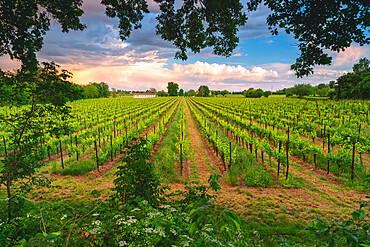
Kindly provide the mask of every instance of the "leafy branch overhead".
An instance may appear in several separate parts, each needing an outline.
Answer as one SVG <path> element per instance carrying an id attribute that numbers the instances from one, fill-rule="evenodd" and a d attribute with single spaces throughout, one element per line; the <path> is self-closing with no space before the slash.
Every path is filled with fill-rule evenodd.
<path id="1" fill-rule="evenodd" d="M 241 0 L 185 0 L 180 3 L 174 0 L 154 0 L 160 6 L 160 12 L 157 16 L 158 23 L 156 27 L 156 32 L 164 40 L 171 41 L 178 50 L 175 57 L 186 61 L 189 51 L 196 53 L 207 47 L 212 47 L 215 55 L 230 56 L 239 43 L 238 32 L 239 28 L 247 23 L 247 12 L 256 11 L 259 5 L 266 5 L 271 11 L 267 19 L 267 23 L 272 34 L 276 35 L 281 31 L 293 34 L 298 43 L 300 54 L 291 68 L 296 71 L 298 77 L 307 76 L 313 73 L 313 66 L 318 65 L 330 65 L 333 59 L 328 55 L 327 50 L 338 52 L 343 51 L 354 43 L 361 45 L 366 45 L 370 43 L 369 31 L 370 21 L 370 6 L 368 2 L 359 0 L 352 1 L 336 0 L 321 1 L 285 0 L 249 0 L 245 7 Z M 43 35 L 49 30 L 51 18 L 61 24 L 63 32 L 70 30 L 82 30 L 86 27 L 79 20 L 83 13 L 82 8 L 82 0 L 55 1 L 33 0 L 18 0 L 14 1 L 0 0 L 0 14 L 2 18 L 0 25 L 0 56 L 8 54 L 13 59 L 20 59 L 24 65 L 37 63 L 35 53 L 41 50 L 43 43 Z M 120 36 L 122 40 L 128 39 L 133 29 L 141 28 L 144 15 L 150 12 L 147 0 L 102 0 L 101 2 L 106 8 L 106 13 L 108 17 L 119 19 Z"/>

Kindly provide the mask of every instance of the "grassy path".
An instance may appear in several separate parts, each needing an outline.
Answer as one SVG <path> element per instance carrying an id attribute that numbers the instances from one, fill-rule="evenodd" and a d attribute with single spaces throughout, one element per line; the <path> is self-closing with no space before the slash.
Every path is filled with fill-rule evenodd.
<path id="1" fill-rule="evenodd" d="M 186 100 L 185 103 L 186 116 L 188 123 L 189 138 L 191 139 L 191 147 L 193 151 L 193 155 L 190 160 L 188 166 L 189 164 L 190 176 L 190 180 L 198 180 L 202 183 L 206 183 L 206 182 L 210 175 L 216 173 L 220 173 L 219 167 L 222 165 L 221 161 L 216 157 L 213 154 L 208 146 L 206 141 L 201 136 L 199 129 L 196 125 L 196 120 L 192 116 L 189 109 Z"/>

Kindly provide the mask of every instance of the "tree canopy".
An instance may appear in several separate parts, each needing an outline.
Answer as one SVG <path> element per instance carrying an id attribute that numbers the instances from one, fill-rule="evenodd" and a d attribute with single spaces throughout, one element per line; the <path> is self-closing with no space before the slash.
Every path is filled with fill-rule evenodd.
<path id="1" fill-rule="evenodd" d="M 323 50 L 326 49 L 337 52 L 343 51 L 355 42 L 361 45 L 370 44 L 369 31 L 370 22 L 369 18 L 370 6 L 367 1 L 359 0 L 350 1 L 340 0 L 315 1 L 293 0 L 251 0 L 247 4 L 247 12 L 254 11 L 263 3 L 272 11 L 266 20 L 272 34 L 276 35 L 283 30 L 287 33 L 292 33 L 298 42 L 298 47 L 301 53 L 291 68 L 296 71 L 296 75 L 300 77 L 313 73 L 313 65 L 331 65 L 332 58 Z M 170 41 L 178 48 L 175 58 L 186 59 L 189 50 L 195 53 L 206 47 L 212 47 L 215 55 L 230 56 L 239 41 L 237 34 L 239 28 L 246 24 L 247 17 L 241 0 L 184 0 L 179 4 L 173 0 L 153 0 L 159 4 L 160 12 L 157 16 L 158 24 L 155 32 L 165 40 Z M 0 15 L 2 20 L 0 24 L 0 56 L 8 54 L 13 59 L 19 59 L 26 66 L 31 65 L 36 68 L 37 62 L 35 53 L 41 50 L 43 43 L 43 35 L 49 30 L 51 18 L 56 21 L 62 26 L 63 33 L 72 30 L 81 30 L 86 27 L 79 21 L 83 12 L 81 8 L 83 0 L 54 1 L 34 0 L 0 0 Z M 101 0 L 106 9 L 107 16 L 119 19 L 119 33 L 122 40 L 128 39 L 133 29 L 141 28 L 144 15 L 149 12 L 147 0 Z"/>
<path id="2" fill-rule="evenodd" d="M 365 70 L 370 70 L 370 59 L 369 59 L 365 57 L 363 58 L 361 58 L 358 63 L 354 64 L 353 68 L 353 72 L 357 73 L 358 72 Z"/>
<path id="3" fill-rule="evenodd" d="M 187 96 L 191 97 L 196 95 L 196 94 L 195 90 L 191 89 L 186 93 L 187 95 Z"/>
<path id="4" fill-rule="evenodd" d="M 168 95 L 171 96 L 177 96 L 178 94 L 179 85 L 176 83 L 172 82 L 168 82 L 168 86 L 167 87 L 168 91 Z"/>
<path id="5" fill-rule="evenodd" d="M 209 86 L 201 85 L 198 90 L 198 92 L 197 96 L 202 97 L 208 97 L 210 93 L 210 91 L 208 87 Z"/>
<path id="6" fill-rule="evenodd" d="M 301 98 L 303 98 L 303 96 L 311 95 L 314 94 L 314 89 L 310 84 L 306 84 L 302 83 L 303 84 L 297 84 L 292 88 L 291 89 L 291 93 L 298 95 Z"/>

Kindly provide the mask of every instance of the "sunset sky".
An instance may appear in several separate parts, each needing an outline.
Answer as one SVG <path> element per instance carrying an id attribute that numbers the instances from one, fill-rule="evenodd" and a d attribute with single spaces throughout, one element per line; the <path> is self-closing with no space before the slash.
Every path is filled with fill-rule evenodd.
<path id="1" fill-rule="evenodd" d="M 106 82 L 112 88 L 131 90 L 145 90 L 153 87 L 159 90 L 166 89 L 167 81 L 173 81 L 179 84 L 184 90 L 197 89 L 201 85 L 207 85 L 212 90 L 242 91 L 251 87 L 271 90 L 272 85 L 274 91 L 300 83 L 310 83 L 314 85 L 328 82 L 351 70 L 352 66 L 362 57 L 370 57 L 370 46 L 361 47 L 355 44 L 343 53 L 333 53 L 333 64 L 329 66 L 320 66 L 315 68 L 315 74 L 299 80 L 289 68 L 299 53 L 296 40 L 282 32 L 277 36 L 271 36 L 266 24 L 266 17 L 269 12 L 267 8 L 261 7 L 258 11 L 248 15 L 247 25 L 241 28 L 239 33 L 240 43 L 230 58 L 213 56 L 211 48 L 204 50 L 199 54 L 189 54 L 189 60 L 183 61 L 174 59 L 176 48 L 170 43 L 155 35 L 156 15 L 158 11 L 158 6 L 150 0 L 149 2 L 152 13 L 145 17 L 142 29 L 134 31 L 129 39 L 123 43 L 118 37 L 118 20 L 105 17 L 104 9 L 99 0 L 85 0 L 83 6 L 85 13 L 82 18 L 82 22 L 88 26 L 84 31 L 72 31 L 68 33 L 62 33 L 60 27 L 54 23 L 44 39 L 44 47 L 37 57 L 41 61 L 54 61 L 74 74 L 73 82 L 81 84 L 86 84 L 90 82 Z M 0 60 L 0 68 L 4 70 L 18 68 L 19 64 L 4 56 Z"/>

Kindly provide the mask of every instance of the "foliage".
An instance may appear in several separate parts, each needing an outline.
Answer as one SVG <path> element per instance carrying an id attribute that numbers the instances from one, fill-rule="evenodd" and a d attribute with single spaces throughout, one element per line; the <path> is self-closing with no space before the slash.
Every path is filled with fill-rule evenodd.
<path id="1" fill-rule="evenodd" d="M 163 90 L 159 91 L 155 94 L 160 97 L 164 97 L 168 96 L 168 93 Z"/>
<path id="2" fill-rule="evenodd" d="M 329 85 L 323 84 L 324 83 L 320 84 L 315 87 L 316 91 L 317 94 L 322 97 L 327 96 L 328 96 L 330 89 Z"/>
<path id="3" fill-rule="evenodd" d="M 35 53 L 41 50 L 43 43 L 43 37 L 50 27 L 50 20 L 58 22 L 61 26 L 64 33 L 70 30 L 82 30 L 86 27 L 79 20 L 83 13 L 81 8 L 82 0 L 60 1 L 24 0 L 11 1 L 5 0 L 0 0 L 0 14 L 1 18 L 0 31 L 0 56 L 8 54 L 13 59 L 19 59 L 22 63 L 24 67 L 35 70 L 38 64 Z"/>
<path id="4" fill-rule="evenodd" d="M 243 95 L 245 96 L 243 97 L 250 98 L 261 98 L 264 94 L 264 93 L 262 89 L 258 89 L 256 90 L 253 88 L 249 88 L 249 89 L 244 91 Z"/>
<path id="5" fill-rule="evenodd" d="M 265 91 L 264 93 L 263 91 L 263 96 L 267 98 L 271 95 L 271 91 Z"/>
<path id="6" fill-rule="evenodd" d="M 6 186 L 8 198 L 8 218 L 11 219 L 13 202 L 18 202 L 12 200 L 14 196 L 12 192 L 14 186 L 20 187 L 20 193 L 26 193 L 30 190 L 32 185 L 43 185 L 47 183 L 44 178 L 38 178 L 34 177 L 35 172 L 42 164 L 43 158 L 39 144 L 45 132 L 57 136 L 69 133 L 69 129 L 64 120 L 69 116 L 70 108 L 65 106 L 66 102 L 75 98 L 78 94 L 75 85 L 65 80 L 71 76 L 68 71 L 63 70 L 61 73 L 57 70 L 58 66 L 53 63 L 44 63 L 44 67 L 38 69 L 36 73 L 31 73 L 28 71 L 20 70 L 14 73 L 5 73 L 1 79 L 1 84 L 5 84 L 12 87 L 12 92 L 11 97 L 7 98 L 7 103 L 12 106 L 27 104 L 18 111 L 0 115 L 0 119 L 9 126 L 8 133 L 10 141 L 8 148 L 13 151 L 5 154 L 4 158 L 0 160 L 0 183 Z M 22 179 L 22 182 L 16 184 L 14 183 Z"/>
<path id="7" fill-rule="evenodd" d="M 168 89 L 168 95 L 171 96 L 177 96 L 178 94 L 179 85 L 176 83 L 172 82 L 168 82 L 167 91 Z"/>
<path id="8" fill-rule="evenodd" d="M 180 96 L 184 96 L 184 91 L 185 90 L 181 89 L 180 88 L 178 96 L 179 95 Z"/>
<path id="9" fill-rule="evenodd" d="M 366 197 L 367 200 L 362 200 L 358 202 L 360 204 L 360 208 L 352 212 L 352 219 L 342 222 L 338 222 L 334 221 L 330 222 L 325 220 L 316 219 L 312 226 L 307 229 L 315 232 L 322 240 L 326 245 L 331 246 L 370 246 L 370 226 L 369 221 L 370 215 L 366 211 L 368 212 L 370 204 L 368 200 L 370 197 L 368 194 Z M 369 189 L 368 185 L 370 184 L 370 175 L 368 175 L 365 181 L 365 188 Z"/>
<path id="10" fill-rule="evenodd" d="M 149 93 L 157 93 L 157 90 L 154 88 L 152 87 L 148 90 L 146 91 Z"/>
<path id="11" fill-rule="evenodd" d="M 210 91 L 208 87 L 209 86 L 201 85 L 198 90 L 198 92 L 197 96 L 200 97 L 208 97 L 210 93 Z"/>
<path id="12" fill-rule="evenodd" d="M 211 225 L 216 228 L 216 232 L 217 242 L 219 242 L 219 234 L 225 233 L 224 235 L 227 237 L 232 238 L 233 232 L 240 230 L 240 225 L 241 223 L 239 218 L 234 211 L 222 206 L 212 203 L 208 203 L 190 211 L 189 215 L 191 220 L 193 221 L 190 232 L 191 235 L 195 235 L 195 233 L 207 225 Z"/>
<path id="13" fill-rule="evenodd" d="M 224 90 L 219 93 L 223 96 L 224 96 L 228 94 L 229 92 L 226 90 Z"/>
<path id="14" fill-rule="evenodd" d="M 128 147 L 122 160 L 124 163 L 117 167 L 118 171 L 116 173 L 117 178 L 113 180 L 115 185 L 113 189 L 116 193 L 113 197 L 126 204 L 135 204 L 137 199 L 140 198 L 147 201 L 151 205 L 158 205 L 163 194 L 163 189 L 162 189 L 158 178 L 154 171 L 154 165 L 147 161 L 150 157 L 150 150 L 147 146 L 147 141 L 142 138 L 134 139 L 132 143 Z"/>
<path id="15" fill-rule="evenodd" d="M 134 204 L 129 204 L 118 206 L 108 200 L 103 201 L 99 199 L 89 204 L 44 203 L 39 205 L 32 204 L 29 208 L 27 214 L 22 215 L 9 224 L 5 224 L 0 217 L 0 245 L 5 246 L 47 246 L 51 244 L 55 246 L 143 246 L 243 246 L 247 246 L 249 240 L 241 225 L 241 221 L 232 210 L 209 202 L 199 201 L 200 198 L 215 197 L 207 196 L 206 189 L 195 197 L 193 193 L 187 194 L 184 190 L 185 197 L 189 194 L 186 205 L 197 205 L 189 208 L 182 205 L 174 198 L 173 204 L 167 203 L 154 207 L 144 200 L 137 198 Z M 212 175 L 209 180 L 212 190 L 220 190 L 217 180 L 220 176 Z M 93 191 L 91 195 L 99 194 L 99 191 Z"/>
<path id="16" fill-rule="evenodd" d="M 357 64 L 354 64 L 353 68 L 353 72 L 357 73 L 362 71 L 365 70 L 369 70 L 370 68 L 370 59 L 369 59 L 365 57 L 363 58 L 361 58 Z"/>
<path id="17" fill-rule="evenodd" d="M 176 9 L 175 5 L 175 1 L 160 0 L 156 0 L 159 4 L 161 12 L 157 17 L 159 23 L 156 27 L 157 33 L 165 40 L 171 41 L 180 50 L 176 53 L 175 58 L 179 58 L 183 60 L 187 60 L 187 48 L 195 53 L 199 53 L 201 49 L 208 47 L 213 47 L 213 53 L 217 55 L 230 56 L 232 52 L 236 47 L 239 40 L 236 35 L 239 26 L 243 26 L 246 22 L 246 15 L 240 11 L 243 7 L 240 1 L 236 0 L 220 1 L 222 0 L 208 1 L 196 1 L 184 0 L 180 8 Z"/>
<path id="18" fill-rule="evenodd" d="M 187 92 L 187 96 L 191 97 L 196 95 L 196 94 L 195 90 L 191 89 Z"/>
<path id="19" fill-rule="evenodd" d="M 84 93 L 83 97 L 87 99 L 92 98 L 98 98 L 105 97 L 105 98 L 109 97 L 111 93 L 110 93 L 108 84 L 104 82 L 99 83 L 93 82 L 94 83 L 90 83 L 87 85 L 82 85 L 82 90 L 83 88 Z"/>
<path id="20" fill-rule="evenodd" d="M 313 74 L 313 65 L 330 65 L 333 59 L 323 51 L 328 48 L 333 51 L 340 52 L 351 46 L 353 41 L 361 45 L 369 44 L 368 30 L 369 26 L 368 15 L 370 7 L 367 3 L 360 1 L 349 2 L 344 0 L 338 1 L 311 1 L 253 0 L 248 3 L 248 9 L 254 11 L 263 2 L 271 11 L 267 19 L 267 23 L 272 34 L 277 35 L 279 30 L 277 29 L 284 29 L 288 34 L 292 33 L 299 43 L 298 47 L 301 53 L 292 66 L 291 69 L 296 71 L 296 76 L 301 77 L 306 75 Z"/>
<path id="21" fill-rule="evenodd" d="M 337 79 L 335 88 L 336 94 L 336 99 L 366 99 L 370 97 L 370 69 L 362 70 L 356 73 L 348 73 L 342 76 Z"/>
<path id="22" fill-rule="evenodd" d="M 312 86 L 309 84 L 296 84 L 292 89 L 292 93 L 297 95 L 301 98 L 303 98 L 303 96 L 310 95 L 312 95 L 314 91 Z"/>
<path id="23" fill-rule="evenodd" d="M 179 162 L 179 148 L 178 146 L 180 141 L 179 138 L 179 133 L 181 133 L 180 126 L 177 124 L 180 120 L 180 112 L 176 111 L 174 116 L 171 121 L 167 129 L 166 134 L 164 138 L 161 143 L 161 148 L 157 151 L 156 155 L 153 159 L 154 164 L 156 173 L 159 177 L 162 182 L 174 182 L 179 180 L 179 174 L 176 170 L 175 164 Z"/>

